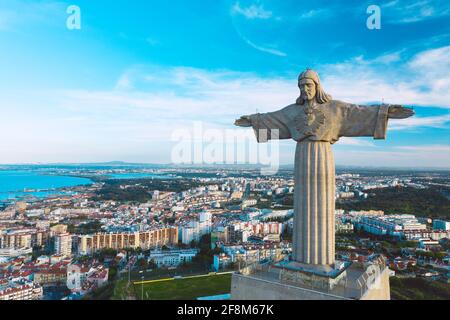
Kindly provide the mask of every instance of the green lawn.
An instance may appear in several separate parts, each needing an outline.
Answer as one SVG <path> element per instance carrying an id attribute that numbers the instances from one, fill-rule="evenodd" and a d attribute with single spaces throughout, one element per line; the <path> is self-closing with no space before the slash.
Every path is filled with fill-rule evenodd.
<path id="1" fill-rule="evenodd" d="M 129 285 L 127 280 L 117 280 L 113 291 L 111 299 L 114 300 L 124 300 L 135 299 L 135 294 L 133 288 L 133 284 Z"/>
<path id="2" fill-rule="evenodd" d="M 160 282 L 144 284 L 144 300 L 194 300 L 199 297 L 217 295 L 230 293 L 231 289 L 231 274 L 225 274 L 223 275 L 213 275 L 199 278 L 187 279 L 182 279 Z M 141 299 L 142 293 L 142 284 L 135 284 L 134 286 L 135 294 L 138 299 Z"/>
<path id="3" fill-rule="evenodd" d="M 390 279 L 391 289 L 391 298 L 394 300 L 450 300 L 450 284 L 443 283 L 436 281 L 428 281 L 424 279 L 420 278 L 401 278 L 393 277 Z"/>

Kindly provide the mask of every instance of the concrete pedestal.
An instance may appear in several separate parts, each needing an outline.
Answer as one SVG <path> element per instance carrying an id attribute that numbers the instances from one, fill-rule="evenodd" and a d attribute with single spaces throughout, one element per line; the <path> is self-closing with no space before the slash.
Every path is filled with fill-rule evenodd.
<path id="1" fill-rule="evenodd" d="M 309 274 L 303 271 L 297 274 L 292 270 L 281 269 L 273 266 L 265 270 L 260 270 L 245 274 L 234 274 L 232 278 L 231 299 L 234 300 L 390 300 L 389 269 L 387 268 L 377 270 L 374 266 L 369 266 L 353 265 L 333 278 L 328 276 L 320 277 L 313 273 Z M 332 284 L 331 286 L 323 284 Z"/>

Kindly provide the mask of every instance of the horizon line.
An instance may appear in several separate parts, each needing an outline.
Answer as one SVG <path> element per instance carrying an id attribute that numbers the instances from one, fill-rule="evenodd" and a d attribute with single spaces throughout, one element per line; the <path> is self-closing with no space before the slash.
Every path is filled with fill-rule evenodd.
<path id="1" fill-rule="evenodd" d="M 154 163 L 148 162 L 149 163 L 118 161 L 101 161 L 99 162 L 48 162 L 26 163 L 0 163 L 0 167 L 15 166 L 47 166 L 51 165 L 55 166 L 62 165 L 114 165 L 119 165 L 151 166 L 149 165 L 157 166 L 190 167 L 226 167 L 249 166 L 257 168 L 265 167 L 260 164 L 239 163 L 229 164 L 225 163 L 209 164 L 196 164 L 192 163 L 188 164 L 160 163 Z M 428 166 L 416 167 L 418 166 L 387 166 L 355 165 L 336 164 L 336 168 L 363 169 L 380 169 L 387 170 L 385 169 L 422 170 L 450 170 L 450 167 Z M 287 164 L 280 164 L 280 167 L 294 167 L 293 163 Z"/>

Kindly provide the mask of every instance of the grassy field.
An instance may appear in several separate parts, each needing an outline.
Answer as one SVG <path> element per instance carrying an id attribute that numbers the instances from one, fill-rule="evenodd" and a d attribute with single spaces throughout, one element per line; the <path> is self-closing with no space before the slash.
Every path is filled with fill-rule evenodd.
<path id="1" fill-rule="evenodd" d="M 391 289 L 391 296 L 393 300 L 446 300 L 450 299 L 450 284 L 443 283 L 435 281 L 428 281 L 424 279 L 418 278 L 400 278 L 394 277 L 390 279 Z"/>
<path id="2" fill-rule="evenodd" d="M 136 299 L 133 284 L 129 285 L 127 280 L 117 280 L 115 284 L 112 295 L 111 296 L 111 300 L 129 300 Z"/>
<path id="3" fill-rule="evenodd" d="M 216 274 L 193 278 L 179 279 L 170 279 L 163 281 L 144 283 L 144 300 L 194 300 L 199 297 L 217 295 L 230 293 L 231 289 L 231 274 L 222 274 L 216 275 Z M 142 293 L 142 285 L 139 281 L 134 284 L 134 291 L 137 299 L 141 299 Z"/>

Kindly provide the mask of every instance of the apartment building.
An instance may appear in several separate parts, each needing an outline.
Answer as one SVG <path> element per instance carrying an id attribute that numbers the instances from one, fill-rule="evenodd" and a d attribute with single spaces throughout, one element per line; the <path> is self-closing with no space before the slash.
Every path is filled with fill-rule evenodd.
<path id="1" fill-rule="evenodd" d="M 178 228 L 174 227 L 170 227 L 166 228 L 158 229 L 148 231 L 136 232 L 110 233 L 100 233 L 93 235 L 87 235 L 79 236 L 78 243 L 78 254 L 90 254 L 96 251 L 107 248 L 116 250 L 125 249 L 135 249 L 139 248 L 146 250 L 153 248 L 160 247 L 164 245 L 176 245 L 178 242 Z"/>

